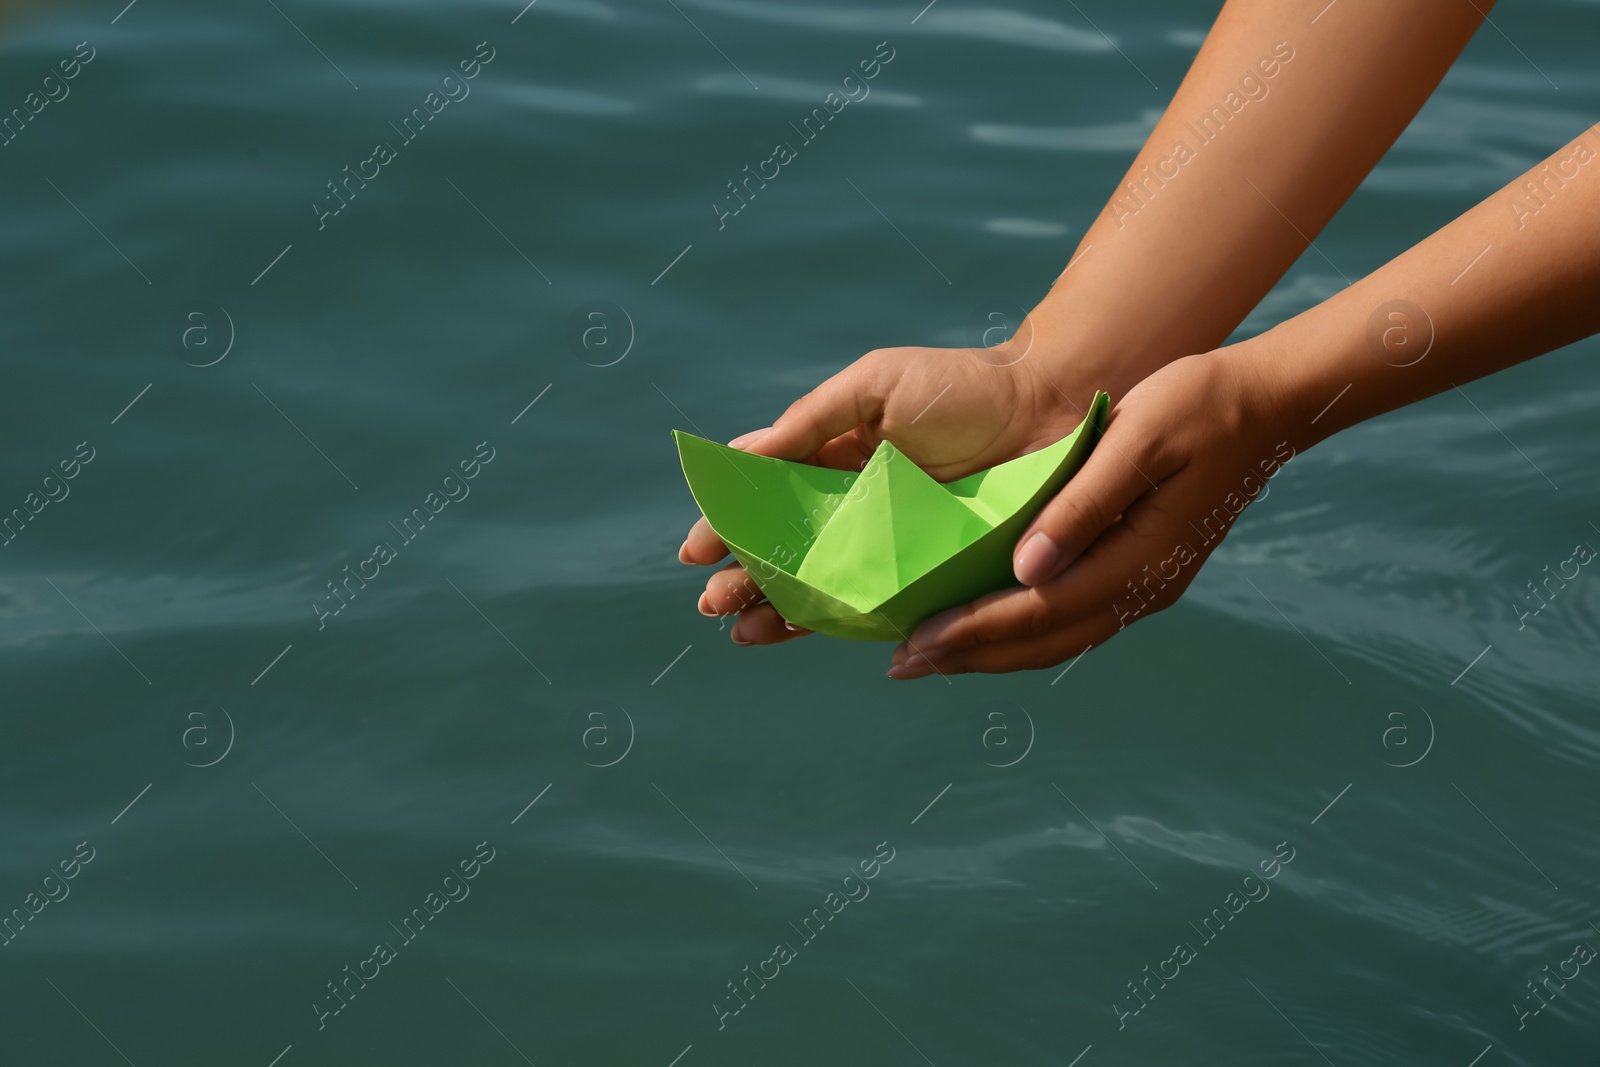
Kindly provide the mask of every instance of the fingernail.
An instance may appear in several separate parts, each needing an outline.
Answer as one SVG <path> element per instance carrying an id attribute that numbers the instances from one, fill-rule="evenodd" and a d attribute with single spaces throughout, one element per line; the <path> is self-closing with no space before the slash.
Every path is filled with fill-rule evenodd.
<path id="1" fill-rule="evenodd" d="M 729 442 L 729 447 L 737 448 L 741 449 L 752 443 L 772 430 L 770 426 L 749 432 L 736 438 Z"/>
<path id="2" fill-rule="evenodd" d="M 934 672 L 930 661 L 922 655 L 917 654 L 910 657 L 905 663 L 891 667 L 887 673 L 888 678 L 899 680 L 908 680 L 923 677 Z"/>
<path id="3" fill-rule="evenodd" d="M 688 543 L 687 539 L 680 547 L 678 551 L 677 557 L 680 563 L 689 564 L 692 562 L 688 555 Z"/>
<path id="4" fill-rule="evenodd" d="M 753 642 L 742 638 L 738 633 L 736 628 L 730 632 L 730 637 L 733 643 L 742 647 L 752 646 Z"/>
<path id="5" fill-rule="evenodd" d="M 716 617 L 716 613 L 709 608 L 708 603 L 708 595 L 703 593 L 699 599 L 697 606 L 700 613 L 705 616 L 710 617 Z"/>
<path id="6" fill-rule="evenodd" d="M 1055 576 L 1061 559 L 1060 549 L 1050 537 L 1042 532 L 1037 532 L 1029 539 L 1015 557 L 1014 572 L 1018 581 L 1027 586 L 1035 586 Z"/>
<path id="7" fill-rule="evenodd" d="M 785 620 L 784 625 L 787 630 L 793 632 L 799 632 L 801 628 L 792 623 Z"/>

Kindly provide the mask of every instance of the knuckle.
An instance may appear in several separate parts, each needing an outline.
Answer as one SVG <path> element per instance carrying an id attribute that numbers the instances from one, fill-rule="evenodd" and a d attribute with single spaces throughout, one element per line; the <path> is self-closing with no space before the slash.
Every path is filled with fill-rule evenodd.
<path id="1" fill-rule="evenodd" d="M 819 400 L 820 386 L 805 393 L 790 404 L 780 417 L 779 421 L 785 423 L 801 423 L 810 421 L 810 414 Z"/>
<path id="2" fill-rule="evenodd" d="M 876 349 L 866 353 L 830 381 L 837 382 L 849 382 L 853 389 L 858 391 L 862 389 L 872 390 L 883 377 L 893 357 L 891 349 Z"/>
<path id="3" fill-rule="evenodd" d="M 1055 624 L 1054 613 L 1045 598 L 1035 589 L 1022 589 L 991 602 L 980 602 L 963 609 L 963 628 L 967 646 L 1011 642 L 1044 636 L 1053 631 Z"/>
<path id="4" fill-rule="evenodd" d="M 1076 537 L 1090 539 L 1111 522 L 1105 512 L 1105 508 L 1098 497 L 1083 492 L 1067 496 L 1061 503 L 1061 518 L 1063 532 Z"/>
<path id="5" fill-rule="evenodd" d="M 875 369 L 886 363 L 891 363 L 904 359 L 911 353 L 921 351 L 930 351 L 903 346 L 872 349 L 864 354 L 855 366 Z"/>
<path id="6" fill-rule="evenodd" d="M 775 427 L 791 434 L 797 433 L 807 439 L 820 437 L 823 429 L 827 398 L 823 388 L 819 386 L 792 402 L 775 423 Z"/>
<path id="7" fill-rule="evenodd" d="M 735 600 L 741 605 L 757 603 L 760 599 L 759 588 L 752 577 L 742 568 L 721 571 L 713 578 L 722 594 Z"/>
<path id="8" fill-rule="evenodd" d="M 1054 631 L 1056 622 L 1054 614 L 1049 604 L 1037 588 L 1030 588 L 1026 594 L 1022 619 L 1023 627 L 1028 637 L 1046 637 Z"/>
<path id="9" fill-rule="evenodd" d="M 937 354 L 939 350 L 898 347 L 874 349 L 868 352 L 845 372 L 858 376 L 867 391 L 879 391 L 894 387 L 910 370 L 927 365 L 932 355 Z"/>
<path id="10" fill-rule="evenodd" d="M 966 649 L 989 640 L 988 631 L 990 624 L 985 614 L 979 611 L 975 604 L 969 603 L 961 607 L 955 621 L 941 637 L 939 643 L 941 647 L 952 651 Z"/>

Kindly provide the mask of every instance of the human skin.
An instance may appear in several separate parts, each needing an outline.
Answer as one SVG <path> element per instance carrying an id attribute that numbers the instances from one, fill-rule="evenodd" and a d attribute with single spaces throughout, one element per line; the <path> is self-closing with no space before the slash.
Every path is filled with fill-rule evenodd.
<path id="1" fill-rule="evenodd" d="M 1175 360 L 1219 345 L 1285 272 L 1408 124 L 1465 45 L 1489 5 L 1472 0 L 1348 0 L 1332 8 L 1270 0 L 1229 0 L 1160 122 L 1054 286 L 1009 343 L 992 349 L 890 348 L 870 353 L 791 406 L 772 427 L 733 442 L 755 453 L 854 469 L 886 438 L 941 481 L 958 478 L 1055 441 L 1076 426 L 1096 389 L 1122 399 L 1154 372 Z M 711 576 L 699 607 L 705 615 L 740 615 L 730 634 L 736 644 L 769 643 L 796 637 L 736 563 Z M 1244 75 L 1253 77 L 1251 99 L 1213 140 L 1200 146 L 1187 127 L 1240 91 Z M 685 563 L 716 564 L 727 550 L 702 519 L 691 530 L 679 554 Z M 1198 146 L 1172 178 L 1151 182 L 1180 139 Z M 1034 551 L 1017 562 L 1024 582 L 1057 563 Z"/>
<path id="2" fill-rule="evenodd" d="M 1020 538 L 1017 568 L 1024 587 L 999 592 L 925 621 L 895 653 L 892 678 L 1051 666 L 1103 642 L 1137 619 L 1176 602 L 1220 539 L 1203 543 L 1199 525 L 1232 495 L 1246 503 L 1265 487 L 1241 490 L 1267 457 L 1289 450 L 1297 454 L 1344 428 L 1600 332 L 1600 127 L 1593 127 L 1520 178 L 1382 268 L 1306 312 L 1247 342 L 1177 361 L 1141 382 L 1117 405 L 1101 447 Z M 1052 542 L 1052 566 L 1023 575 L 1022 557 L 1036 534 Z"/>

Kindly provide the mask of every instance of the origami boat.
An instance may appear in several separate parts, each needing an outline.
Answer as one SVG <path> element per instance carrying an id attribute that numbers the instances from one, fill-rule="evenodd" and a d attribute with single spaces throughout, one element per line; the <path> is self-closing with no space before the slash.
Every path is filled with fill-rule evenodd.
<path id="1" fill-rule="evenodd" d="M 1015 583 L 1012 561 L 1016 541 L 1031 520 L 1083 464 L 1103 431 L 1110 398 L 1098 392 L 1083 422 L 1071 434 L 1052 445 L 950 483 L 938 483 L 890 443 L 882 442 L 859 473 L 758 456 L 676 430 L 673 435 L 692 495 L 710 525 L 784 619 L 798 626 L 837 637 L 866 640 L 904 640 L 925 617 Z"/>

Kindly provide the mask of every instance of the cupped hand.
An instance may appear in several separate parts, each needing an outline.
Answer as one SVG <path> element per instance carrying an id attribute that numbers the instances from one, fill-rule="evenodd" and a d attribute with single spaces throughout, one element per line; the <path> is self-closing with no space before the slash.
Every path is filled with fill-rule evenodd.
<path id="1" fill-rule="evenodd" d="M 1054 666 L 1106 641 L 1133 622 L 1167 608 L 1179 598 L 1245 506 L 1265 491 L 1266 479 L 1295 454 L 1265 380 L 1243 345 L 1175 361 L 1138 384 L 1114 407 L 1106 433 L 1085 464 L 1020 537 L 1013 561 L 1021 587 L 998 591 L 924 621 L 895 652 L 889 677 L 903 679 L 968 672 L 1001 672 Z"/>
<path id="2" fill-rule="evenodd" d="M 870 352 L 790 406 L 772 427 L 746 434 L 730 443 L 751 453 L 858 471 L 885 438 L 940 482 L 954 480 L 1059 440 L 1080 423 L 1099 383 L 1087 379 L 1080 384 L 1052 380 L 1061 377 L 1041 359 L 1009 344 L 985 349 L 894 348 Z M 771 644 L 808 632 L 788 627 L 739 564 L 732 563 L 711 576 L 698 607 L 709 616 L 740 615 L 730 636 L 738 644 Z M 681 562 L 712 566 L 727 555 L 726 547 L 702 517 L 693 527 L 679 553 Z"/>

